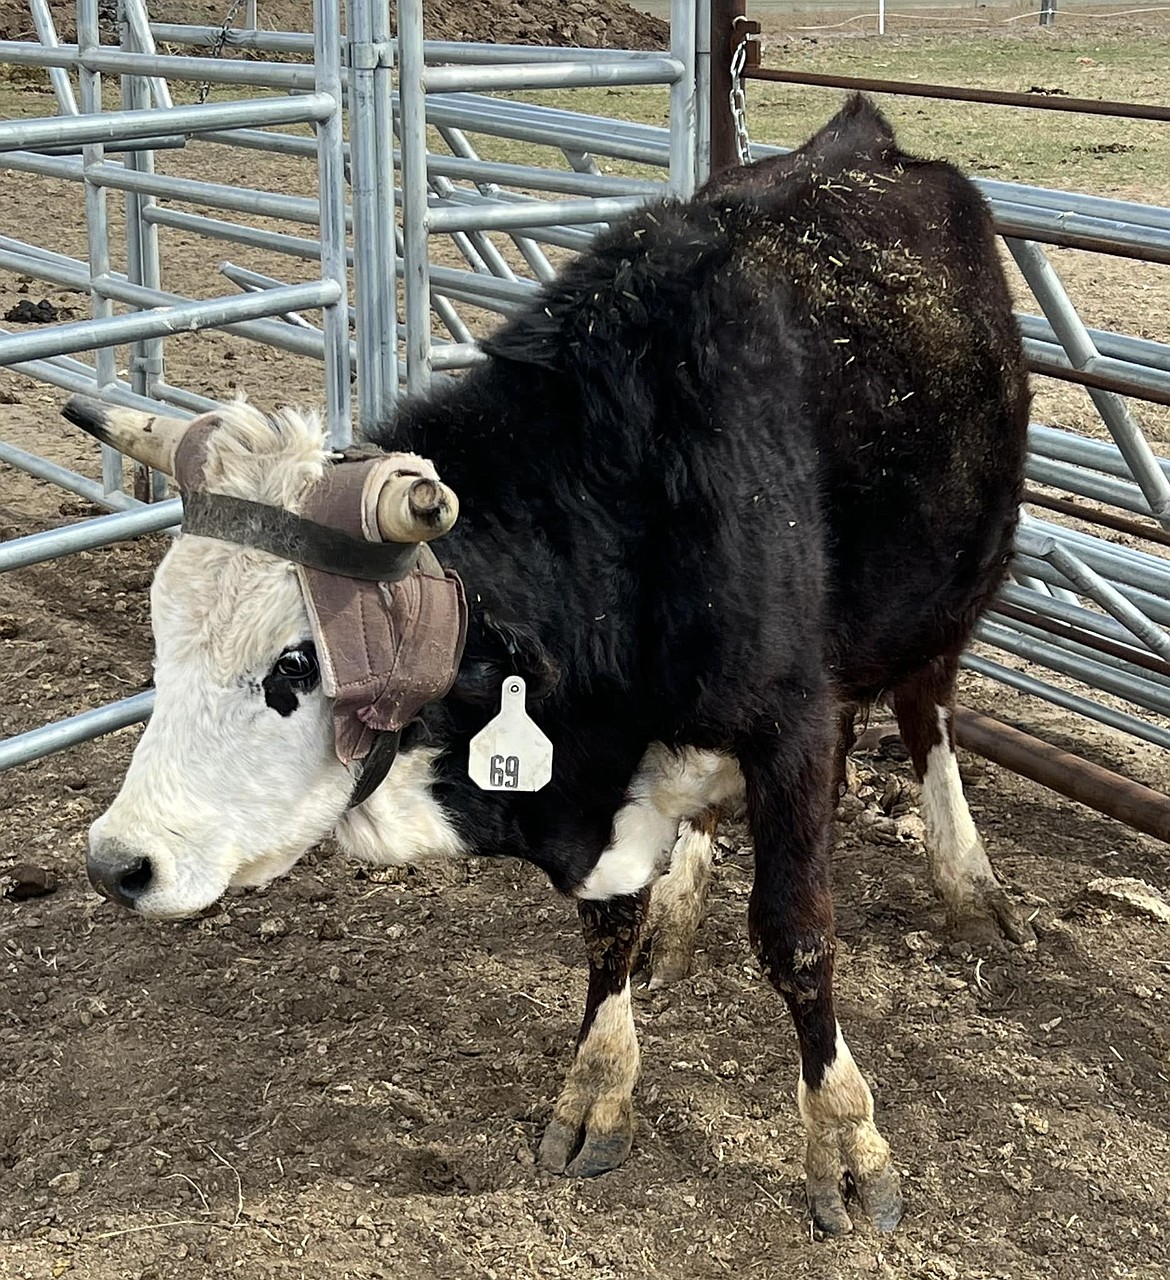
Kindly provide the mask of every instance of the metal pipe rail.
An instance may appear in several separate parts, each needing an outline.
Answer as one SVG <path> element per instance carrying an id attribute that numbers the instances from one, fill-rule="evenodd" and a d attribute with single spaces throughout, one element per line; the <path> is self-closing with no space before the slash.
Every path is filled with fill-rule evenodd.
<path id="1" fill-rule="evenodd" d="M 599 61 L 527 63 L 513 62 L 500 65 L 426 67 L 421 80 L 426 93 L 443 93 L 475 91 L 490 92 L 555 88 L 675 84 L 685 73 L 684 64 L 671 58 L 660 57 L 655 59 L 637 60 L 608 64 Z"/>
<path id="2" fill-rule="evenodd" d="M 1069 463 L 1121 479 L 1130 479 L 1132 474 L 1116 444 L 1078 435 L 1072 432 L 1033 423 L 1029 426 L 1028 441 L 1029 450 L 1040 456 Z M 1170 460 L 1159 458 L 1155 461 L 1166 477 L 1170 480 Z"/>
<path id="3" fill-rule="evenodd" d="M 977 653 L 968 651 L 959 659 L 962 667 L 996 682 L 1052 704 L 1083 718 L 1097 722 L 1117 731 L 1166 749 L 1170 749 L 1170 731 L 1148 721 L 1038 679 L 1004 664 L 990 660 Z"/>
<path id="4" fill-rule="evenodd" d="M 1156 230 L 1170 231 L 1170 209 L 1115 198 L 1007 182 L 988 178 L 975 178 L 976 185 L 993 206 L 999 203 L 1030 206 L 1130 226 L 1146 226 Z"/>
<path id="5" fill-rule="evenodd" d="M 624 217 L 644 205 L 642 197 L 598 197 L 581 200 L 547 201 L 531 200 L 509 204 L 485 200 L 473 206 L 448 205 L 440 201 L 428 202 L 425 220 L 428 229 L 433 232 L 465 231 L 474 229 L 493 230 L 513 229 L 526 230 L 544 226 L 571 226 L 578 223 L 593 226 Z"/>
<path id="6" fill-rule="evenodd" d="M 243 213 L 319 226 L 320 216 L 319 201 L 308 198 L 268 192 L 202 180 L 139 172 L 123 164 L 102 162 L 86 165 L 71 159 L 46 157 L 36 153 L 17 151 L 4 156 L 3 165 L 19 170 L 93 184 L 97 186 L 176 200 Z"/>
<path id="7" fill-rule="evenodd" d="M 1162 595 L 1114 580 L 1111 584 L 1118 594 L 1140 611 L 1150 621 L 1162 627 L 1170 627 L 1170 602 Z M 1017 550 L 1012 562 L 1013 570 L 1055 589 L 1070 590 L 1069 579 L 1047 561 Z"/>
<path id="8" fill-rule="evenodd" d="M 189 140 L 185 134 L 151 136 L 139 139 L 111 143 L 105 147 L 105 154 L 125 154 L 162 150 L 178 150 L 184 148 Z M 79 156 L 83 154 L 83 144 L 50 145 L 41 145 L 30 149 L 41 155 L 53 157 Z"/>
<path id="9" fill-rule="evenodd" d="M 151 310 L 139 314 L 171 315 L 172 325 L 160 330 L 158 336 L 169 336 L 177 332 L 191 331 L 192 326 L 181 327 L 174 324 L 174 310 L 180 306 L 217 306 L 240 301 L 236 296 L 192 304 L 179 295 L 134 284 L 121 275 L 109 274 L 90 281 L 81 262 L 64 258 L 59 262 L 28 256 L 6 246 L 19 243 L 0 236 L 0 265 L 70 288 L 84 288 L 88 285 L 95 294 L 104 298 Z M 233 334 L 318 360 L 324 359 L 324 332 L 314 327 L 295 330 L 283 323 L 265 317 L 284 313 L 267 311 L 267 304 L 261 304 L 262 318 L 250 319 L 224 318 L 199 324 L 194 328 L 217 327 Z M 35 337 L 43 344 L 49 343 L 52 333 L 59 333 L 65 326 L 57 326 L 52 330 L 42 330 L 40 334 L 21 335 L 13 334 L 0 338 L 0 354 L 4 351 L 6 341 Z M 330 296 L 336 287 L 332 282 L 285 287 L 299 289 L 325 289 Z M 156 331 L 158 320 L 143 331 L 147 337 Z M 100 386 L 114 385 L 115 381 L 99 381 Z M 125 315 L 121 320 L 130 321 L 135 317 Z M 24 362 L 26 355 L 12 362 Z M 306 300 L 301 306 L 313 306 Z"/>
<path id="10" fill-rule="evenodd" d="M 16 570 L 83 551 L 102 547 L 176 526 L 182 519 L 182 500 L 176 497 L 160 503 L 136 505 L 133 509 L 102 516 L 0 543 L 0 572 Z"/>
<path id="11" fill-rule="evenodd" d="M 1086 215 L 998 200 L 991 205 L 996 229 L 1001 235 L 1163 264 L 1170 263 L 1170 231 L 1096 218 Z"/>
<path id="12" fill-rule="evenodd" d="M 29 763 L 147 719 L 153 708 L 155 692 L 151 690 L 76 715 L 0 741 L 0 771 Z"/>
<path id="13" fill-rule="evenodd" d="M 812 73 L 760 67 L 747 67 L 745 77 L 763 81 L 855 90 L 903 96 L 953 100 L 985 104 L 1159 121 L 1170 121 L 1170 106 L 1165 106 L 1061 96 L 1051 97 L 1044 95 L 880 79 Z"/>
<path id="14" fill-rule="evenodd" d="M 989 621 L 1006 625 L 1019 624 L 1025 632 L 1039 638 L 1055 637 L 1081 647 L 1095 655 L 1111 657 L 1165 677 L 1170 678 L 1170 663 L 1136 647 L 1132 639 L 1114 640 L 1102 637 L 1094 630 L 1088 630 L 1056 620 L 1044 608 L 1021 609 L 1004 600 L 1001 594 L 986 616 Z"/>
<path id="15" fill-rule="evenodd" d="M 975 638 L 996 648 L 1080 681 L 1153 713 L 1164 716 L 1170 715 L 1170 689 L 1163 688 L 1136 667 L 1114 661 L 1107 664 L 1094 657 L 1078 652 L 1069 643 L 1057 644 L 1048 639 L 1034 637 L 1019 625 L 1009 628 L 985 618 L 976 627 Z"/>
<path id="16" fill-rule="evenodd" d="M 160 337 L 276 316 L 288 311 L 326 306 L 337 302 L 342 293 L 334 281 L 323 280 L 315 283 L 288 286 L 264 292 L 177 304 L 164 309 L 60 325 L 36 333 L 7 335 L 0 340 L 0 366 L 100 347 L 108 347 L 149 337 Z M 317 354 L 317 347 L 306 344 L 299 347 L 303 354 Z M 114 292 L 112 280 L 105 292 L 111 296 Z"/>
<path id="17" fill-rule="evenodd" d="M 81 475 L 66 467 L 0 440 L 0 462 L 97 504 L 118 511 L 130 510 L 142 504 L 120 490 L 106 491 L 102 483 Z M 30 370 L 30 376 L 38 376 L 47 381 L 44 375 L 35 370 Z M 0 543 L 0 553 L 10 543 Z"/>
<path id="18" fill-rule="evenodd" d="M 1107 614 L 1095 612 L 1074 601 L 1064 600 L 1009 581 L 1000 590 L 992 606 L 992 610 L 1003 613 L 1010 609 L 1021 610 L 1044 618 L 1056 624 L 1070 627 L 1082 634 L 1088 634 L 1109 642 L 1134 647 L 1137 639 L 1128 629 Z"/>
<path id="19" fill-rule="evenodd" d="M 1062 498 L 1033 489 L 1024 490 L 1024 503 L 1028 506 L 1037 506 L 1045 510 L 1072 517 L 1081 522 L 1127 535 L 1137 539 L 1143 539 L 1154 545 L 1170 548 L 1170 535 L 1161 527 L 1106 510 L 1099 505 L 1087 506 L 1070 498 Z"/>
<path id="20" fill-rule="evenodd" d="M 482 187 L 493 184 L 584 196 L 609 196 L 640 195 L 653 197 L 662 194 L 662 182 L 567 169 L 558 170 L 532 164 L 525 165 L 457 156 L 427 151 L 428 175 L 473 182 Z M 240 128 L 229 130 L 200 132 L 201 140 L 280 154 L 310 157 L 315 154 L 315 143 L 311 138 L 285 133 Z M 400 151 L 393 149 L 392 158 L 396 168 L 400 167 Z M 345 153 L 348 161 L 350 147 L 346 144 Z"/>
<path id="21" fill-rule="evenodd" d="M 507 138 L 532 144 L 579 151 L 663 167 L 669 164 L 669 132 L 659 127 L 597 117 L 534 104 L 492 99 L 477 95 L 452 93 L 435 98 L 427 104 L 427 118 L 432 125 L 460 128 L 469 132 Z"/>
<path id="22" fill-rule="evenodd" d="M 971 750 L 1004 767 L 1164 842 L 1170 842 L 1170 799 L 1160 793 L 1018 730 L 996 719 L 961 706 L 955 709 L 954 724 L 956 739 L 961 747 Z"/>
<path id="23" fill-rule="evenodd" d="M 1100 355 L 1170 373 L 1170 345 L 1160 342 L 1087 327 L 1086 331 Z M 1017 321 L 1024 339 L 1050 346 L 1059 346 L 1059 340 L 1051 324 L 1046 318 L 1017 312 Z"/>
<path id="24" fill-rule="evenodd" d="M 1075 366 L 1064 348 L 1055 343 L 1042 343 L 1025 337 L 1023 345 L 1030 370 L 1058 380 L 1073 382 L 1093 389 L 1138 397 L 1153 403 L 1170 405 L 1170 373 L 1128 360 L 1120 360 L 1101 355 L 1091 357 L 1080 367 Z"/>
<path id="25" fill-rule="evenodd" d="M 1077 466 L 1031 455 L 1025 463 L 1025 475 L 1028 480 L 1141 515 L 1153 518 L 1149 504 L 1137 485 L 1094 473 Z"/>
<path id="26" fill-rule="evenodd" d="M 49 68 L 79 68 L 85 71 L 121 76 L 153 75 L 200 83 L 207 82 L 305 92 L 309 96 L 316 87 L 316 76 L 313 68 L 281 63 L 167 55 L 137 54 L 101 46 L 82 51 L 78 45 L 62 44 L 50 47 L 28 42 L 0 41 L 0 62 Z M 196 108 L 172 108 L 179 112 Z"/>

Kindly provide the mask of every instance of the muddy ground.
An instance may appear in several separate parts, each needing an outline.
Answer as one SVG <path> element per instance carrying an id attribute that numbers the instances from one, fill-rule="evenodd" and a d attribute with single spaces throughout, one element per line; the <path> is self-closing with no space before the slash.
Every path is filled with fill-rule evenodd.
<path id="1" fill-rule="evenodd" d="M 639 1134 L 627 1166 L 594 1182 L 570 1182 L 537 1172 L 532 1156 L 567 1064 L 583 1000 L 585 971 L 573 911 L 531 870 L 512 862 L 369 876 L 323 848 L 268 891 L 232 894 L 215 914 L 185 924 L 145 924 L 96 899 L 84 881 L 85 828 L 114 795 L 138 733 L 134 728 L 0 777 L 0 876 L 22 863 L 52 875 L 54 891 L 22 902 L 0 896 L 0 1277 L 142 1280 L 220 1275 L 307 1280 L 709 1277 L 1060 1280 L 1170 1277 L 1170 948 L 1166 926 L 1086 894 L 1101 874 L 1170 883 L 1166 848 L 992 766 L 966 760 L 970 799 L 995 861 L 1033 914 L 1038 946 L 1003 952 L 951 940 L 926 882 L 920 844 L 897 839 L 877 809 L 906 803 L 887 782 L 909 783 L 904 763 L 860 757 L 862 794 L 836 829 L 840 1014 L 906 1183 L 908 1215 L 895 1236 L 813 1241 L 802 1213 L 795 1041 L 780 1001 L 761 979 L 744 937 L 751 854 L 729 829 L 692 977 L 636 1001 L 643 1052 Z M 0 577 L 0 737 L 146 687 L 150 679 L 147 587 L 162 536 Z M 216 336 L 177 339 L 169 349 L 171 381 L 218 395 L 244 384 L 258 400 L 318 400 L 319 370 L 292 357 Z M 1162 756 L 971 679 L 966 701 L 1050 733 L 1164 790 L 1170 775 Z M 7 374 L 0 378 L 3 439 L 95 473 L 95 454 L 56 417 L 65 394 Z M 0 174 L 0 223 L 71 254 L 83 251 L 74 189 Z M 0 471 L 0 538 L 94 514 L 84 503 L 7 468 Z M 175 234 L 166 239 L 167 284 L 211 294 L 218 251 Z M 87 300 L 3 275 L 0 309 L 42 297 L 81 317 Z M 1094 266 L 1093 298 L 1138 323 L 1124 280 Z M 267 157 L 247 155 L 237 175 L 280 190 L 308 189 L 309 178 L 264 172 Z M 247 264 L 287 275 L 288 264 L 249 257 Z"/>

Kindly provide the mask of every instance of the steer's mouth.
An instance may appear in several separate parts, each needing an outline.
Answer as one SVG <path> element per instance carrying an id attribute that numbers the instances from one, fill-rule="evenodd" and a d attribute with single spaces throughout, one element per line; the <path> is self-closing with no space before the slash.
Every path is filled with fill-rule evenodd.
<path id="1" fill-rule="evenodd" d="M 177 859 L 170 851 L 133 849 L 114 839 L 93 839 L 86 865 L 90 883 L 104 898 L 148 918 L 173 919 L 195 916 L 213 906 L 229 888 L 262 888 L 289 871 L 302 851 L 285 849 L 250 858 L 241 851 L 216 859 L 216 866 L 201 865 L 198 860 Z"/>
<path id="2" fill-rule="evenodd" d="M 265 855 L 247 862 L 238 867 L 228 883 L 230 888 L 262 888 L 288 873 L 300 858 L 302 852 L 285 850 Z"/>

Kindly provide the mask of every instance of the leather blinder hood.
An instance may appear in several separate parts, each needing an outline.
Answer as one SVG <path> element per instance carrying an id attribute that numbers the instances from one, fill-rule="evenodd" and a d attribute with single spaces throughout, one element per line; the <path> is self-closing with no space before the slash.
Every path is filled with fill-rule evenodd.
<path id="1" fill-rule="evenodd" d="M 377 502 L 384 483 L 401 474 L 438 478 L 431 463 L 410 454 L 354 452 L 340 454 L 302 501 L 300 513 L 207 491 L 204 471 L 208 441 L 219 422 L 213 418 L 190 427 L 175 450 L 175 478 L 184 495 L 183 532 L 258 548 L 296 565 L 318 654 L 324 691 L 333 701 L 334 750 L 342 764 L 362 763 L 349 806 L 362 803 L 384 779 L 392 764 L 402 729 L 429 703 L 445 696 L 456 679 L 466 637 L 468 608 L 459 575 L 443 568 L 426 544 L 382 543 L 378 530 Z"/>

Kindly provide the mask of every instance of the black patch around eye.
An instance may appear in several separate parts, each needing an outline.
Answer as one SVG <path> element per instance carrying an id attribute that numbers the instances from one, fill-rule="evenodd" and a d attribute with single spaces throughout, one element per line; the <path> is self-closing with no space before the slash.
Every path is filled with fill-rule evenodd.
<path id="1" fill-rule="evenodd" d="M 284 717 L 292 714 L 299 705 L 298 694 L 310 692 L 319 682 L 319 669 L 314 643 L 308 641 L 285 650 L 277 660 L 262 682 L 266 705 Z"/>

